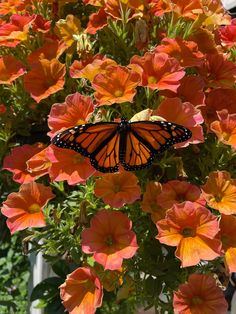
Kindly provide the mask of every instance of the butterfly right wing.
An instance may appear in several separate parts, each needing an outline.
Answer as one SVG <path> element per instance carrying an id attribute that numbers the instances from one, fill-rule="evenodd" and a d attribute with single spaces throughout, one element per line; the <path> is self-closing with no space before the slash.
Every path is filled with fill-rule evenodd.
<path id="1" fill-rule="evenodd" d="M 114 122 L 100 122 L 95 124 L 90 123 L 90 124 L 81 125 L 65 130 L 58 134 L 52 139 L 52 143 L 60 148 L 64 148 L 71 149 L 89 158 L 92 165 L 98 170 L 104 172 L 114 172 L 118 171 L 119 157 L 119 134 L 117 131 L 117 127 L 118 123 Z"/>

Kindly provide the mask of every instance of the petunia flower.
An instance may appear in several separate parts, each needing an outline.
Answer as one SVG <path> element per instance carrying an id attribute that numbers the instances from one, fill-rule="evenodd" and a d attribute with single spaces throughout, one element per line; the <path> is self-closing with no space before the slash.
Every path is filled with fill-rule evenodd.
<path id="1" fill-rule="evenodd" d="M 24 85 L 25 89 L 37 103 L 55 93 L 63 88 L 65 81 L 65 74 L 66 72 L 65 65 L 61 63 L 56 59 L 49 60 L 45 59 L 40 59 L 38 63 L 33 65 L 35 66 L 24 76 Z"/>
<path id="2" fill-rule="evenodd" d="M 164 0 L 153 0 L 149 1 L 149 10 L 150 14 L 152 14 L 159 17 L 164 15 L 164 14 L 172 11 L 171 4 L 169 3 Z"/>
<path id="3" fill-rule="evenodd" d="M 224 258 L 227 269 L 230 273 L 232 272 L 236 272 L 236 232 L 235 234 L 236 226 L 236 217 L 232 215 L 226 215 L 222 214 L 221 216 L 220 223 L 220 231 L 219 236 L 222 242 L 222 246 L 225 255 Z"/>
<path id="4" fill-rule="evenodd" d="M 5 157 L 3 163 L 3 169 L 7 170 L 13 173 L 13 180 L 21 184 L 24 183 L 28 183 L 34 181 L 47 173 L 47 169 L 41 169 L 37 171 L 33 172 L 27 170 L 27 161 L 36 154 L 40 152 L 44 149 L 44 145 L 40 143 L 36 143 L 38 144 L 30 145 L 26 144 L 18 147 L 13 148 L 10 153 L 10 154 Z"/>
<path id="5" fill-rule="evenodd" d="M 25 9 L 31 5 L 31 0 L 2 0 L 0 4 L 0 15 L 15 14 L 19 12 L 21 12 L 22 13 Z"/>
<path id="6" fill-rule="evenodd" d="M 95 310 L 102 305 L 103 292 L 103 288 L 101 283 L 98 277 L 92 268 L 88 267 L 79 267 L 67 276 L 66 280 L 60 287 L 60 296 L 62 300 L 63 305 L 70 314 L 93 314 L 97 311 Z"/>
<path id="7" fill-rule="evenodd" d="M 85 31 L 90 34 L 96 34 L 98 30 L 103 29 L 106 25 L 107 27 L 108 23 L 107 19 L 108 15 L 105 11 L 103 7 L 97 11 L 97 12 L 90 15 L 89 17 L 89 21 L 87 25 L 87 27 Z"/>
<path id="8" fill-rule="evenodd" d="M 222 45 L 228 48 L 234 47 L 236 44 L 236 20 L 235 18 L 231 20 L 231 24 L 229 25 L 225 25 L 220 27 L 218 30 L 221 42 Z"/>
<path id="9" fill-rule="evenodd" d="M 140 198 L 141 190 L 138 184 L 138 179 L 133 173 L 124 171 L 123 172 L 111 174 L 104 174 L 101 178 L 96 180 L 95 189 L 94 187 L 94 192 L 97 197 L 101 197 L 105 203 L 113 207 L 118 208 L 122 207 L 125 204 L 133 204 L 136 200 Z"/>
<path id="10" fill-rule="evenodd" d="M 63 181 L 67 181 L 69 185 L 74 185 L 79 183 L 81 184 L 85 183 L 88 178 L 95 173 L 95 170 L 90 163 L 89 159 L 76 152 L 72 150 L 65 149 L 59 148 L 53 145 L 50 145 L 47 150 L 46 155 L 51 163 L 49 170 L 49 175 L 52 181 L 57 181 L 55 182 Z"/>
<path id="11" fill-rule="evenodd" d="M 14 232 L 28 228 L 37 227 L 42 227 L 46 225 L 44 216 L 43 212 L 43 208 L 47 205 L 48 201 L 55 197 L 51 190 L 51 188 L 35 182 L 24 184 L 20 186 L 19 192 L 14 192 L 9 194 L 7 198 L 3 203 L 3 206 L 1 210 L 2 214 L 9 218 L 7 220 L 7 225 L 12 235 Z"/>
<path id="12" fill-rule="evenodd" d="M 48 147 L 45 148 L 31 157 L 26 163 L 27 167 L 27 171 L 30 173 L 38 173 L 39 171 L 43 171 L 44 174 L 48 174 L 49 169 L 51 165 L 51 163 L 47 156 L 47 153 Z"/>
<path id="13" fill-rule="evenodd" d="M 76 125 L 87 123 L 94 109 L 94 105 L 91 97 L 82 95 L 77 92 L 67 96 L 64 103 L 56 103 L 52 106 L 49 115 L 48 122 L 49 128 L 52 130 L 48 134 L 51 138 L 59 131 L 72 127 Z"/>
<path id="14" fill-rule="evenodd" d="M 105 269 L 114 270 L 119 269 L 122 265 L 123 259 L 128 259 L 133 257 L 138 247 L 135 233 L 131 230 L 132 226 L 132 223 L 124 213 L 117 211 L 110 211 L 105 209 L 98 212 L 91 220 L 90 227 L 82 231 L 81 238 L 82 252 L 89 254 L 93 254 L 93 257 L 97 263 L 101 264 Z"/>
<path id="15" fill-rule="evenodd" d="M 219 141 L 227 145 L 230 145 L 235 151 L 236 147 L 236 113 L 234 114 L 229 114 L 227 110 L 223 110 L 217 113 L 220 121 L 215 121 L 211 123 L 210 128 L 217 136 Z"/>
<path id="16" fill-rule="evenodd" d="M 179 37 L 175 38 L 164 38 L 161 43 L 161 44 L 156 47 L 154 51 L 158 53 L 165 53 L 172 57 L 176 58 L 179 62 L 181 66 L 185 67 L 197 67 L 202 65 L 204 58 L 204 57 L 203 53 L 198 50 L 198 47 L 196 43 L 192 41 L 186 41 Z"/>
<path id="17" fill-rule="evenodd" d="M 226 314 L 228 306 L 227 301 L 225 300 L 223 292 L 221 288 L 217 286 L 216 281 L 213 277 L 208 275 L 202 274 L 191 274 L 188 279 L 188 282 L 180 285 L 178 290 L 174 292 L 173 305 L 175 311 L 179 314 L 188 314 L 192 313 L 197 314 Z"/>
<path id="18" fill-rule="evenodd" d="M 23 75 L 26 71 L 25 66 L 18 60 L 14 57 L 9 55 L 6 55 L 0 58 L 0 84 L 10 84 L 19 77 Z"/>
<path id="19" fill-rule="evenodd" d="M 184 126 L 192 131 L 192 136 L 189 140 L 174 146 L 178 147 L 184 147 L 190 144 L 190 143 L 194 144 L 204 142 L 203 130 L 201 125 L 203 122 L 203 118 L 200 110 L 194 107 L 191 103 L 187 102 L 182 103 L 179 98 L 168 98 L 163 100 L 157 110 L 153 111 L 153 115 L 161 116 L 168 121 L 176 123 Z"/>
<path id="20" fill-rule="evenodd" d="M 130 65 L 134 70 L 136 69 L 140 74 L 142 79 L 141 84 L 142 86 L 146 86 L 154 90 L 156 89 L 161 90 L 170 90 L 176 92 L 180 84 L 179 80 L 183 78 L 185 74 L 184 70 L 176 59 L 168 56 L 166 53 L 152 53 L 148 52 L 141 56 L 133 56 L 130 61 Z"/>
<path id="21" fill-rule="evenodd" d="M 212 260 L 221 255 L 221 241 L 215 238 L 219 231 L 219 227 L 217 219 L 207 208 L 198 204 L 187 201 L 177 205 L 173 205 L 173 207 L 167 211 L 165 219 L 158 221 L 156 225 L 158 230 L 158 234 L 156 238 L 162 243 L 171 246 L 177 246 L 175 253 L 176 257 L 180 259 L 182 267 L 185 267 L 197 265 L 202 260 Z"/>
<path id="22" fill-rule="evenodd" d="M 227 215 L 236 214 L 236 179 L 231 179 L 230 173 L 226 171 L 214 171 L 210 173 L 206 183 L 202 187 L 202 195 L 205 199 L 208 205 L 209 206 L 217 210 L 221 213 Z"/>
<path id="23" fill-rule="evenodd" d="M 202 11 L 202 5 L 200 0 L 193 0 L 190 2 L 187 0 L 180 0 L 182 1 L 176 0 L 172 0 L 172 9 L 177 16 L 181 18 L 184 17 L 195 20 Z"/>
<path id="24" fill-rule="evenodd" d="M 203 90 L 205 85 L 203 79 L 199 76 L 194 76 L 190 75 L 192 76 L 187 76 L 183 77 L 180 81 L 180 85 L 175 93 L 168 90 L 160 91 L 160 95 L 163 95 L 167 97 L 172 98 L 176 97 L 180 98 L 182 102 L 189 102 L 197 108 L 200 107 L 200 110 L 203 105 L 205 105 L 205 94 Z M 194 89 L 194 93 L 192 92 Z"/>
<path id="25" fill-rule="evenodd" d="M 139 74 L 134 71 L 122 66 L 116 65 L 111 65 L 106 67 L 106 73 L 102 74 L 97 74 L 94 78 L 92 83 L 92 87 L 96 90 L 94 95 L 99 106 L 104 105 L 110 105 L 114 103 L 132 102 L 134 97 L 136 93 L 136 88 L 139 84 L 140 80 Z"/>

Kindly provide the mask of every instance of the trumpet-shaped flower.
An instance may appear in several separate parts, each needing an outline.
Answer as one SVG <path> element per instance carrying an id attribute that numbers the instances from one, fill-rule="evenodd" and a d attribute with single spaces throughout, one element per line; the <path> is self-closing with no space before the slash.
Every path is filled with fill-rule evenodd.
<path id="1" fill-rule="evenodd" d="M 224 297 L 223 291 L 217 286 L 216 281 L 212 276 L 200 274 L 191 274 L 188 279 L 187 283 L 180 285 L 179 290 L 174 292 L 173 305 L 175 311 L 179 314 L 188 314 L 192 313 L 197 314 L 225 314 L 227 311 L 228 305 Z"/>
<path id="2" fill-rule="evenodd" d="M 0 84 L 10 84 L 19 77 L 23 75 L 26 71 L 24 65 L 18 60 L 14 57 L 9 55 L 7 55 L 0 58 Z"/>
<path id="3" fill-rule="evenodd" d="M 202 187 L 202 195 L 205 199 L 208 205 L 209 206 L 219 211 L 219 212 L 227 215 L 236 214 L 236 180 L 231 178 L 230 173 L 226 171 L 214 171 L 210 173 L 206 183 Z"/>
<path id="4" fill-rule="evenodd" d="M 34 182 L 29 183 L 21 185 L 19 192 L 14 192 L 9 194 L 7 198 L 3 203 L 2 214 L 9 218 L 7 220 L 7 225 L 11 233 L 28 228 L 37 227 L 42 227 L 46 225 L 44 216 L 43 212 L 43 208 L 47 205 L 48 201 L 55 197 L 51 190 L 51 188 Z"/>
<path id="5" fill-rule="evenodd" d="M 103 290 L 102 285 L 98 277 L 92 268 L 88 267 L 80 267 L 68 275 L 64 283 L 60 287 L 60 294 L 63 304 L 67 311 L 71 314 L 94 314 L 97 308 L 101 306 L 102 302 L 103 294 Z"/>
<path id="6" fill-rule="evenodd" d="M 165 219 L 158 221 L 156 225 L 158 230 L 158 234 L 156 238 L 162 243 L 172 246 L 177 246 L 175 254 L 181 261 L 182 266 L 185 267 L 197 265 L 202 260 L 212 260 L 221 255 L 221 241 L 215 238 L 219 231 L 219 227 L 217 219 L 208 209 L 198 204 L 187 201 L 187 202 L 175 205 L 167 211 Z"/>
<path id="7" fill-rule="evenodd" d="M 84 253 L 93 254 L 93 258 L 106 269 L 113 270 L 119 269 L 122 265 L 123 259 L 128 259 L 134 256 L 138 247 L 135 233 L 131 230 L 132 226 L 132 223 L 126 215 L 118 211 L 110 211 L 105 209 L 100 211 L 91 219 L 90 228 L 83 230 L 81 235 L 82 241 L 82 249 Z"/>

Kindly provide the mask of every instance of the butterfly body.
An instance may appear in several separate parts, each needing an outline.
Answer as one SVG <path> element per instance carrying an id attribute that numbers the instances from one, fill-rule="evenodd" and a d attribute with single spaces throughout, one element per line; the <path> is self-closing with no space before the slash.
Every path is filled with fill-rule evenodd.
<path id="1" fill-rule="evenodd" d="M 115 172 L 119 171 L 119 163 L 123 166 L 125 170 L 131 171 L 138 170 L 148 167 L 152 162 L 155 156 L 177 143 L 185 141 L 191 137 L 191 132 L 182 126 L 170 122 L 162 121 L 144 121 L 130 122 L 123 118 L 120 122 L 102 122 L 79 125 L 61 132 L 52 139 L 52 143 L 58 147 L 71 149 L 89 158 L 92 165 L 98 170 L 102 172 Z"/>

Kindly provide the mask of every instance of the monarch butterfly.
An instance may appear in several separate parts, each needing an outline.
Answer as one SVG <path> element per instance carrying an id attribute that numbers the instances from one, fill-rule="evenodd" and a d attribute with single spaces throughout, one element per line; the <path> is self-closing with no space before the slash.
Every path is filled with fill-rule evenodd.
<path id="1" fill-rule="evenodd" d="M 191 137 L 191 131 L 180 125 L 164 121 L 144 121 L 130 122 L 122 117 L 121 122 L 106 122 L 90 123 L 76 126 L 65 130 L 58 134 L 52 139 L 52 143 L 58 147 L 71 149 L 89 158 L 92 166 L 101 172 L 117 172 L 119 169 L 118 165 L 121 164 L 125 170 L 130 171 L 142 169 L 149 166 L 152 162 L 156 154 L 164 151 L 174 144 L 185 141 Z"/>

